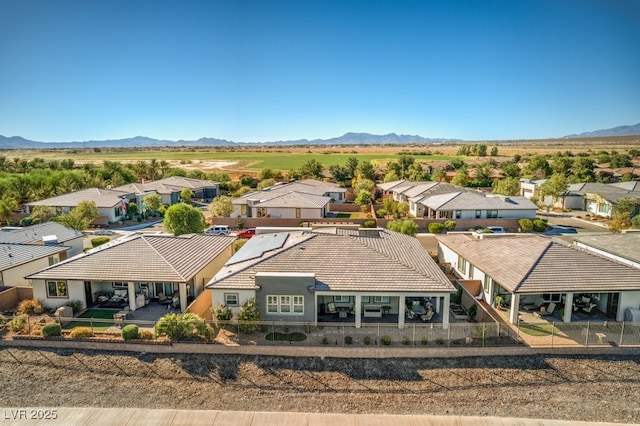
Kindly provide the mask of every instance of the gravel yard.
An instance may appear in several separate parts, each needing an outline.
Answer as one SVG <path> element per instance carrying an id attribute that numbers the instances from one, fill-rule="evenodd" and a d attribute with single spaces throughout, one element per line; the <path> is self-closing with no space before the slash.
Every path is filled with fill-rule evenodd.
<path id="1" fill-rule="evenodd" d="M 78 406 L 321 412 L 493 416 L 640 423 L 640 356 L 543 356 L 406 359 L 354 359 L 184 354 L 161 354 L 45 349 L 1 348 L 0 353 L 0 376 L 2 380 L 0 407 L 38 407 L 49 408 Z"/>

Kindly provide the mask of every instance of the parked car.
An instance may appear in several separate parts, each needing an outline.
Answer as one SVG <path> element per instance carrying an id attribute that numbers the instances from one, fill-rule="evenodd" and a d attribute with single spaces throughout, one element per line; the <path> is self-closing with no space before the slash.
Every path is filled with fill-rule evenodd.
<path id="1" fill-rule="evenodd" d="M 487 227 L 473 231 L 477 234 L 481 234 L 500 233 L 505 233 L 505 231 L 503 227 L 499 226 L 487 226 Z"/>
<path id="2" fill-rule="evenodd" d="M 225 225 L 215 225 L 205 230 L 204 233 L 207 235 L 229 235 L 230 231 L 229 226 Z"/>
<path id="3" fill-rule="evenodd" d="M 237 237 L 240 238 L 244 238 L 248 239 L 253 237 L 256 233 L 256 229 L 254 228 L 249 228 L 247 229 L 241 230 L 237 233 Z"/>
<path id="4" fill-rule="evenodd" d="M 547 231 L 543 232 L 543 235 L 551 236 L 564 235 L 578 234 L 578 231 L 574 228 L 564 226 L 556 225 L 551 225 Z"/>

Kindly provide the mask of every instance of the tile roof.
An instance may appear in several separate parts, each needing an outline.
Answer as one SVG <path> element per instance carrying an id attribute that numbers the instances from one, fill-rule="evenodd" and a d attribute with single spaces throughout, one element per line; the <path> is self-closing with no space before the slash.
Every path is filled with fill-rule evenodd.
<path id="1" fill-rule="evenodd" d="M 5 243 L 0 243 L 0 271 L 8 269 L 40 259 L 50 256 L 57 253 L 63 252 L 69 249 L 69 247 L 57 245 L 41 245 L 27 244 Z"/>
<path id="2" fill-rule="evenodd" d="M 335 230 L 332 235 L 325 229 L 323 233 L 307 232 L 289 232 L 287 241 L 282 248 L 268 252 L 261 256 L 240 264 L 226 265 L 208 284 L 209 288 L 224 288 L 251 289 L 255 288 L 255 274 L 259 272 L 275 272 L 314 273 L 316 277 L 316 288 L 320 290 L 343 291 L 427 292 L 451 292 L 456 290 L 417 239 L 387 230 L 379 230 L 379 236 L 361 236 L 357 230 Z"/>
<path id="3" fill-rule="evenodd" d="M 505 197 L 501 196 L 486 195 L 475 191 L 460 192 L 434 195 L 423 199 L 420 203 L 434 210 L 464 210 L 483 209 L 506 210 L 537 210 L 537 206 L 526 197 L 516 196 Z"/>
<path id="4" fill-rule="evenodd" d="M 296 192 L 288 192 L 290 193 L 281 194 L 269 199 L 270 200 L 263 201 L 258 204 L 259 207 L 284 208 L 321 208 L 327 205 L 331 201 L 330 197 L 316 195 Z"/>
<path id="5" fill-rule="evenodd" d="M 209 187 L 218 187 L 220 183 L 209 180 L 204 180 L 184 177 L 178 176 L 171 176 L 173 177 L 163 178 L 154 182 L 169 186 L 180 187 L 180 188 L 199 189 Z"/>
<path id="6" fill-rule="evenodd" d="M 124 237 L 30 275 L 28 279 L 64 279 L 110 281 L 135 281 L 186 282 L 236 241 L 234 237 L 193 234 L 178 236 L 137 234 L 129 237 Z"/>
<path id="7" fill-rule="evenodd" d="M 573 248 L 557 241 L 534 235 L 512 236 L 503 236 L 479 239 L 467 234 L 451 234 L 436 237 L 439 242 L 457 253 L 479 269 L 491 276 L 494 281 L 506 289 L 520 293 L 597 292 L 612 292 L 626 290 L 640 290 L 640 270 L 619 263 L 608 259 Z"/>
<path id="8" fill-rule="evenodd" d="M 55 222 L 46 222 L 14 230 L 0 232 L 0 242 L 23 243 L 27 243 L 42 242 L 43 236 L 56 235 L 58 243 L 63 243 L 78 238 L 82 238 L 83 234 L 81 232 Z"/>
<path id="9" fill-rule="evenodd" d="M 579 235 L 572 238 L 576 243 L 585 245 L 640 264 L 640 232 L 631 232 L 623 234 L 606 234 L 600 233 L 597 235 Z"/>
<path id="10" fill-rule="evenodd" d="M 25 204 L 28 206 L 42 205 L 56 207 L 74 207 L 83 201 L 93 201 L 98 208 L 107 208 L 114 207 L 120 203 L 121 203 L 121 197 L 126 195 L 125 192 L 113 190 L 96 188 L 91 188 L 74 192 L 54 197 L 28 203 Z"/>

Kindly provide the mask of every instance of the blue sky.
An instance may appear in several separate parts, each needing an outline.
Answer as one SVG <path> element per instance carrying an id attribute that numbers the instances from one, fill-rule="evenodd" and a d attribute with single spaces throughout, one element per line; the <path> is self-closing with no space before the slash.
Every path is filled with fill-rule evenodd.
<path id="1" fill-rule="evenodd" d="M 140 135 L 171 140 L 213 137 L 245 142 L 336 137 L 346 132 L 397 133 L 473 140 L 547 138 L 640 122 L 640 1 L 630 0 L 377 1 L 239 0 L 175 1 L 95 0 L 0 0 L 0 134 L 42 141 L 72 141 L 114 139 Z"/>

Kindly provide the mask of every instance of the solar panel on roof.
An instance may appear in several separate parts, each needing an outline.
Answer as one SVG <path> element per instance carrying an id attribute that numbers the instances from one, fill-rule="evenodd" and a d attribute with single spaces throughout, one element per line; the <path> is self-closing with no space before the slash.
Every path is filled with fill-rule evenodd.
<path id="1" fill-rule="evenodd" d="M 288 233 L 274 233 L 270 234 L 265 234 L 257 235 L 250 239 L 245 244 L 226 264 L 232 264 L 239 263 L 244 261 L 261 257 L 266 252 L 281 248 L 288 237 Z"/>

